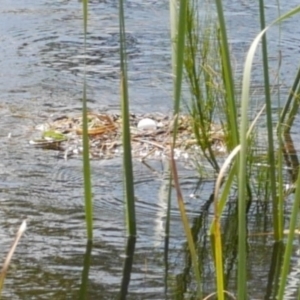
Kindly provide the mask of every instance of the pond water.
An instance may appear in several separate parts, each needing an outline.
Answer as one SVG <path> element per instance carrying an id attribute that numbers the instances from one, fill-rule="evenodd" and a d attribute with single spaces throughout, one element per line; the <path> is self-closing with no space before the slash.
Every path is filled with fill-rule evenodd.
<path id="1" fill-rule="evenodd" d="M 3 299 L 76 299 L 80 285 L 86 242 L 82 182 L 82 163 L 80 159 L 62 160 L 56 152 L 32 148 L 28 143 L 36 124 L 47 121 L 48 116 L 80 111 L 81 105 L 83 77 L 82 3 L 74 0 L 21 0 L 17 1 L 3 0 L 0 10 L 1 23 L 0 30 L 0 90 L 1 94 L 0 121 L 1 130 L 0 207 L 1 259 L 7 253 L 16 230 L 24 217 L 28 219 L 28 228 L 17 249 L 5 283 Z M 166 164 L 152 160 L 148 165 L 134 162 L 138 232 L 135 257 L 128 299 L 173 299 L 179 284 L 186 281 L 190 270 L 183 231 L 175 197 L 172 203 L 172 227 L 170 240 L 169 273 L 170 291 L 165 296 L 164 237 L 164 224 L 166 216 L 165 196 L 167 183 Z M 158 111 L 168 113 L 172 107 L 172 83 L 170 71 L 169 14 L 167 1 L 134 0 L 126 2 L 131 109 L 135 112 Z M 89 283 L 89 299 L 116 299 L 120 287 L 125 241 L 122 173 L 120 158 L 107 161 L 92 161 L 94 202 L 95 208 L 94 233 L 95 237 Z M 89 108 L 99 111 L 119 111 L 119 86 L 118 19 L 117 0 L 100 1 L 92 0 L 90 4 L 87 73 Z M 199 182 L 196 171 L 179 164 L 181 184 L 193 230 L 198 234 L 204 262 L 211 254 L 208 244 L 201 240 L 207 230 L 211 220 L 211 210 L 206 207 L 214 183 L 209 180 Z M 233 52 L 238 59 L 242 59 L 252 37 L 258 30 L 257 25 L 258 13 L 256 1 L 235 1 L 225 1 Z M 273 244 L 271 235 L 254 235 L 250 239 L 257 255 L 249 267 L 249 286 L 252 299 L 263 299 L 266 287 Z M 296 17 L 282 26 L 282 80 L 290 83 L 297 69 L 295 62 L 297 58 L 300 34 Z M 253 232 L 269 232 L 271 224 L 264 218 L 263 225 L 258 217 L 270 211 L 262 202 L 256 209 L 252 225 Z M 228 237 L 235 235 L 236 208 L 233 202 L 224 221 Z M 206 265 L 203 272 L 205 294 L 214 291 L 213 267 Z M 228 244 L 226 265 L 230 280 L 234 281 L 235 276 L 233 266 L 236 257 Z M 267 12 L 268 21 L 274 19 L 277 13 L 276 1 L 268 1 Z M 278 31 L 273 30 L 269 41 L 274 44 L 274 69 L 277 61 Z M 299 3 L 294 0 L 285 4 L 284 11 Z M 189 296 L 188 292 L 182 292 L 180 299 Z M 291 294 L 295 291 L 291 280 Z M 295 254 L 295 267 L 299 262 Z"/>

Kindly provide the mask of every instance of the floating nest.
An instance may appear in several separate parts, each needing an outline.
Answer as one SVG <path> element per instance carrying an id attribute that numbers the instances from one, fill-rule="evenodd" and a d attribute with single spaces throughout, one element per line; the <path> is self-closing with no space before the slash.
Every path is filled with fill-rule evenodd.
<path id="1" fill-rule="evenodd" d="M 140 159 L 169 157 L 170 151 L 170 146 L 172 139 L 174 120 L 173 118 L 162 114 L 148 114 L 140 115 L 130 114 L 130 121 L 132 156 Z M 32 145 L 46 149 L 50 149 L 59 150 L 65 158 L 71 156 L 80 154 L 83 150 L 82 143 L 83 124 L 81 115 L 79 116 L 62 116 L 40 125 L 35 128 L 41 132 L 41 136 L 30 141 Z M 122 120 L 120 115 L 108 114 L 88 113 L 87 117 L 88 121 L 88 132 L 90 144 L 90 157 L 106 159 L 113 158 L 122 153 Z M 194 134 L 192 118 L 187 115 L 181 115 L 178 120 L 178 132 L 174 152 L 175 158 L 181 158 L 188 159 L 191 153 L 196 152 L 199 148 Z M 222 153 L 226 152 L 224 145 L 224 135 L 220 127 L 215 125 L 211 125 L 209 134 L 212 147 L 216 152 Z"/>

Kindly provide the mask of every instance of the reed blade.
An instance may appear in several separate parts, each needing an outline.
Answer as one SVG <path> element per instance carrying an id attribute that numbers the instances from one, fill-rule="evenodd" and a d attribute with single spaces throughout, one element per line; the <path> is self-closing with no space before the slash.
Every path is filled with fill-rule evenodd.
<path id="1" fill-rule="evenodd" d="M 123 0 L 119 0 L 119 24 L 120 46 L 120 53 L 121 75 L 121 96 L 122 118 L 122 129 L 123 151 L 124 149 L 123 158 L 123 164 L 124 180 L 125 192 L 126 212 L 126 216 L 127 232 L 129 236 L 136 236 L 136 224 L 135 209 L 134 186 L 133 168 L 132 164 L 131 143 L 130 125 L 129 104 L 128 81 L 127 70 L 126 47 L 126 33 L 125 22 L 124 5 Z"/>
<path id="2" fill-rule="evenodd" d="M 82 135 L 83 143 L 83 165 L 84 187 L 85 213 L 86 224 L 87 230 L 87 236 L 89 241 L 93 241 L 93 207 L 92 192 L 91 175 L 89 143 L 88 128 L 87 105 L 86 79 L 86 70 L 84 67 L 84 78 L 82 107 L 83 131 Z M 84 29 L 84 53 L 86 54 L 87 27 L 88 21 L 88 0 L 83 0 L 83 13 L 84 25 L 83 23 Z M 86 67 L 86 62 L 84 58 L 84 64 Z"/>

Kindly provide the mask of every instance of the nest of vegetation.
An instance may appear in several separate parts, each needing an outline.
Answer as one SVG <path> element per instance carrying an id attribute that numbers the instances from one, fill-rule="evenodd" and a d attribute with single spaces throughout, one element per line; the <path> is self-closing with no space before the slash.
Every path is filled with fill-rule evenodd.
<path id="1" fill-rule="evenodd" d="M 131 114 L 130 119 L 131 143 L 133 157 L 141 159 L 152 158 L 159 158 L 168 157 L 170 153 L 170 148 L 174 126 L 174 118 L 163 114 L 156 113 L 139 115 Z M 30 141 L 32 145 L 46 149 L 50 149 L 59 150 L 65 158 L 79 154 L 83 151 L 82 142 L 82 115 L 75 116 L 62 116 L 37 126 L 36 129 L 41 132 L 41 136 Z M 90 144 L 90 155 L 94 158 L 108 159 L 116 156 L 122 154 L 122 119 L 120 115 L 110 114 L 88 113 L 88 132 Z M 175 158 L 189 159 L 190 154 L 197 151 L 199 152 L 199 147 L 194 132 L 193 119 L 188 115 L 181 115 L 178 119 L 178 128 L 176 142 L 174 150 Z M 211 145 L 215 152 L 225 153 L 224 140 L 224 135 L 219 125 L 211 125 L 209 135 Z"/>

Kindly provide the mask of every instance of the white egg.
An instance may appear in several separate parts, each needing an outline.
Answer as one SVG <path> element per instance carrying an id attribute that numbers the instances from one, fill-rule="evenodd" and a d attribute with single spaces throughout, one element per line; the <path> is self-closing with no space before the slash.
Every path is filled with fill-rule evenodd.
<path id="1" fill-rule="evenodd" d="M 156 121 L 153 120 L 149 118 L 145 118 L 141 120 L 138 123 L 137 128 L 141 130 L 155 130 L 157 129 L 157 125 Z"/>

